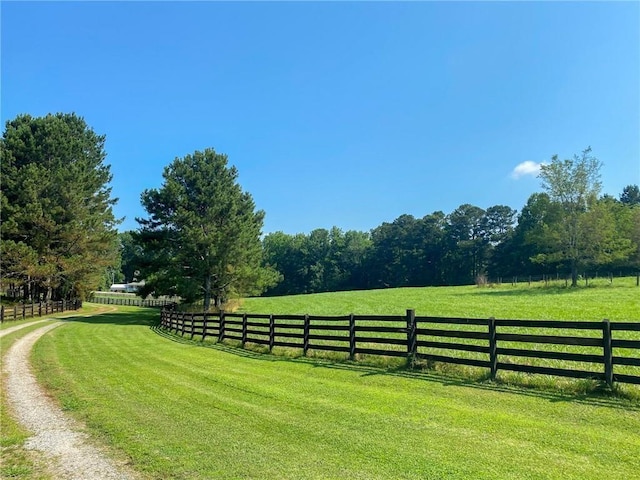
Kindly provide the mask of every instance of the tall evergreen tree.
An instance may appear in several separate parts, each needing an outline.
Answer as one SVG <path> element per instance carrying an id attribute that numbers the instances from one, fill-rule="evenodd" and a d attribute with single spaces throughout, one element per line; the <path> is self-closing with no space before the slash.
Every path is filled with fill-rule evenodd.
<path id="1" fill-rule="evenodd" d="M 205 311 L 209 309 L 212 303 L 220 308 L 230 295 L 258 294 L 275 281 L 275 273 L 261 267 L 262 253 L 260 238 L 264 215 L 263 210 L 256 211 L 254 202 L 250 194 L 243 191 L 237 181 L 238 173 L 236 167 L 227 167 L 227 157 L 210 148 L 175 160 L 163 170 L 164 183 L 160 189 L 145 190 L 141 196 L 142 204 L 149 215 L 148 219 L 137 219 L 141 226 L 135 237 L 143 249 L 142 275 L 146 283 L 142 294 L 176 294 L 188 301 L 203 299 Z"/>
<path id="2" fill-rule="evenodd" d="M 2 251 L 2 276 L 21 285 L 25 299 L 37 299 L 82 297 L 98 285 L 106 267 L 114 263 L 116 254 L 115 246 L 116 222 L 112 209 L 117 199 L 111 198 L 111 189 L 108 185 L 111 180 L 110 167 L 105 164 L 104 136 L 98 135 L 76 114 L 59 114 L 42 117 L 19 116 L 7 123 L 2 139 L 1 160 L 2 187 L 1 191 Z"/>

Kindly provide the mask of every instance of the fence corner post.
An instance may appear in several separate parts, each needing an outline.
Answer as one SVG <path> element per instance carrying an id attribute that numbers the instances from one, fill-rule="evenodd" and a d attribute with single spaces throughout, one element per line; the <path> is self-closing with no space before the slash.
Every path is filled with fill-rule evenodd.
<path id="1" fill-rule="evenodd" d="M 489 340 L 489 350 L 490 376 L 492 380 L 496 379 L 498 367 L 497 346 L 497 339 L 495 318 L 491 316 L 488 320 Z"/>
<path id="2" fill-rule="evenodd" d="M 603 344 L 604 366 L 605 383 L 611 388 L 613 387 L 613 357 L 612 342 L 611 325 L 609 319 L 604 319 L 602 323 L 603 331 Z"/>
<path id="3" fill-rule="evenodd" d="M 411 368 L 415 362 L 415 358 L 417 351 L 415 311 L 415 309 L 407 309 L 406 312 L 407 334 L 407 358 L 408 364 Z"/>

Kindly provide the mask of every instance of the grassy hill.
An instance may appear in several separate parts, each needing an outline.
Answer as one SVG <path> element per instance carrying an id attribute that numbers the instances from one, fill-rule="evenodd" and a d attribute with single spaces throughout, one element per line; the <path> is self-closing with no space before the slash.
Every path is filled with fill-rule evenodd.
<path id="1" fill-rule="evenodd" d="M 589 287 L 568 288 L 562 283 L 547 285 L 541 283 L 533 284 L 521 283 L 515 286 L 506 284 L 484 287 L 469 286 L 453 287 L 425 287 L 325 293 L 279 297 L 267 297 L 249 298 L 242 301 L 240 311 L 259 313 L 338 315 L 353 313 L 360 314 L 403 314 L 409 308 L 415 309 L 417 315 L 486 318 L 490 317 L 518 319 L 597 320 L 608 319 L 614 321 L 640 321 L 640 287 L 636 287 L 636 278 L 615 278 L 612 284 L 605 280 L 591 281 Z"/>

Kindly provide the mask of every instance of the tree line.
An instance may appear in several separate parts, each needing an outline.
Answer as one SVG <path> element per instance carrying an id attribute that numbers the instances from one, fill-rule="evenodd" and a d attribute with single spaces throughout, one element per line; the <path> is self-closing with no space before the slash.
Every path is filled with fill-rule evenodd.
<path id="1" fill-rule="evenodd" d="M 222 306 L 229 298 L 263 294 L 276 295 L 389 287 L 468 284 L 483 278 L 567 271 L 575 286 L 580 271 L 606 269 L 632 273 L 640 269 L 640 192 L 637 185 L 628 185 L 617 198 L 601 194 L 600 163 L 588 149 L 570 159 L 562 160 L 555 156 L 540 169 L 542 191 L 533 194 L 519 213 L 504 204 L 484 209 L 467 203 L 448 213 L 437 211 L 420 218 L 405 214 L 368 232 L 316 229 L 308 234 L 262 233 L 265 212 L 257 209 L 251 195 L 240 187 L 236 167 L 229 166 L 227 156 L 209 148 L 175 159 L 164 168 L 162 186 L 142 192 L 140 200 L 147 214 L 135 231 L 116 233 L 119 220 L 114 217 L 110 167 L 105 163 L 104 136 L 97 134 L 76 114 L 60 114 L 37 117 L 22 115 L 6 123 L 1 146 L 1 214 L 0 261 L 2 287 L 29 301 L 82 298 L 90 291 L 118 280 L 146 280 L 141 295 L 178 295 L 188 302 L 203 300 L 205 308 Z"/>
<path id="2" fill-rule="evenodd" d="M 576 282 L 579 274 L 589 271 L 636 273 L 640 268 L 640 194 L 636 184 L 625 188 L 619 199 L 603 196 L 584 209 L 576 225 L 568 225 L 561 204 L 552 200 L 552 196 L 545 192 L 533 194 L 519 214 L 508 206 L 499 205 L 484 209 L 468 204 L 461 205 L 449 214 L 437 211 L 420 218 L 405 214 L 368 232 L 318 229 L 306 234 L 291 235 L 281 232 L 269 233 L 263 240 L 264 262 L 279 271 L 283 280 L 266 291 L 265 295 L 283 295 L 357 289 L 416 286 L 462 285 L 485 281 L 487 277 L 495 279 L 555 273 L 566 275 Z"/>

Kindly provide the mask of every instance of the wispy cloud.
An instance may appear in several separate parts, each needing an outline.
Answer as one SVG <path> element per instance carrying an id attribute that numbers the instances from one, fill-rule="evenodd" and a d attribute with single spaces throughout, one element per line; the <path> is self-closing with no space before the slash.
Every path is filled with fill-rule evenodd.
<path id="1" fill-rule="evenodd" d="M 516 179 L 516 180 L 524 176 L 537 176 L 540 170 L 542 163 L 538 163 L 533 161 L 524 161 L 516 166 L 511 173 L 511 178 Z"/>

